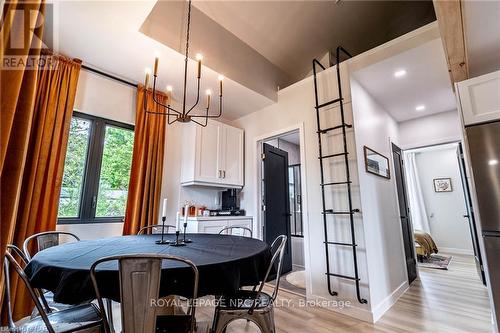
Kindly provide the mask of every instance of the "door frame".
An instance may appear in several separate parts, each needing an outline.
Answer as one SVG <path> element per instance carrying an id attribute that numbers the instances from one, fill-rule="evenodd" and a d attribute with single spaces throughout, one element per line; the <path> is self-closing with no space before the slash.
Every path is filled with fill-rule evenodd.
<path id="1" fill-rule="evenodd" d="M 397 177 L 395 165 L 394 154 L 394 147 L 398 148 L 401 153 L 402 165 L 400 166 L 402 170 L 402 181 L 404 189 L 405 195 L 405 199 L 408 209 L 410 209 L 410 202 L 408 196 L 406 177 L 406 173 L 404 161 L 404 155 L 405 151 L 392 141 L 390 141 L 391 151 L 391 157 L 390 161 L 394 176 L 394 190 L 396 197 L 399 216 L 399 221 L 401 237 L 401 242 L 404 259 L 404 269 L 406 276 L 406 281 L 409 287 L 413 282 L 420 277 L 416 250 L 414 242 L 413 224 L 412 222 L 410 210 L 406 212 L 409 223 L 411 225 L 412 231 L 409 236 L 410 236 L 411 247 L 413 251 L 413 255 L 415 260 L 416 278 L 410 282 L 410 277 L 408 271 L 408 265 L 406 259 L 405 241 L 404 236 L 403 226 L 401 220 L 402 215 L 400 209 L 399 201 L 400 199 L 397 184 Z"/>
<path id="2" fill-rule="evenodd" d="M 263 216 L 261 207 L 262 189 L 261 183 L 262 179 L 261 156 L 263 152 L 263 142 L 271 139 L 276 138 L 288 133 L 298 131 L 300 142 L 299 146 L 300 152 L 301 174 L 302 208 L 303 218 L 303 231 L 304 263 L 306 275 L 306 297 L 309 297 L 312 289 L 312 282 L 310 269 L 309 269 L 311 260 L 310 256 L 308 234 L 309 236 L 309 223 L 307 185 L 307 170 L 304 123 L 300 123 L 267 133 L 254 138 L 252 159 L 254 159 L 255 174 L 254 183 L 255 192 L 253 197 L 255 214 L 255 221 L 253 229 L 255 237 L 263 240 Z"/>

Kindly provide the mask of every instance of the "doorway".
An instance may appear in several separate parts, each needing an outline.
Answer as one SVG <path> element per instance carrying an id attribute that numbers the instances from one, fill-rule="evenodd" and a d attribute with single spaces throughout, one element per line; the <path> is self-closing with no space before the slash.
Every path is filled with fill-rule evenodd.
<path id="1" fill-rule="evenodd" d="M 484 275 L 481 271 L 481 258 L 477 241 L 477 233 L 469 195 L 464 167 L 459 142 L 437 145 L 405 150 L 401 156 L 402 156 L 404 186 L 406 190 L 409 209 L 409 223 L 412 227 L 417 264 L 420 268 L 446 270 L 453 259 L 465 256 L 474 256 L 477 263 L 479 277 L 483 280 Z M 394 152 L 396 172 L 398 167 L 396 163 L 398 152 Z M 401 219 L 405 214 L 401 213 Z"/>
<path id="2" fill-rule="evenodd" d="M 410 215 L 406 183 L 405 178 L 403 157 L 402 150 L 392 142 L 392 148 L 394 167 L 394 172 L 396 181 L 397 193 L 400 216 L 403 238 L 405 256 L 406 268 L 408 276 L 408 283 L 411 284 L 417 277 L 417 264 L 413 236 L 413 227 Z"/>
<path id="3" fill-rule="evenodd" d="M 264 240 L 269 243 L 281 234 L 286 234 L 288 239 L 283 266 L 283 276 L 280 282 L 280 287 L 301 295 L 306 295 L 304 231 L 303 198 L 302 194 L 303 188 L 301 157 L 301 146 L 299 129 L 265 138 L 259 142 L 263 153 L 261 157 L 261 199 L 262 206 L 261 219 L 263 227 L 262 233 Z"/>

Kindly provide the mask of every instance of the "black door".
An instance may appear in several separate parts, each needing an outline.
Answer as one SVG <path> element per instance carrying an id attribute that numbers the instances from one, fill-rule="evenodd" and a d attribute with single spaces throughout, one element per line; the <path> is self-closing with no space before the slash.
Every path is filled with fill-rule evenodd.
<path id="1" fill-rule="evenodd" d="M 401 149 L 392 143 L 392 148 L 394 164 L 394 173 L 396 182 L 398 197 L 400 216 L 401 221 L 406 263 L 408 275 L 408 281 L 410 285 L 417 277 L 417 267 L 413 239 L 413 228 L 409 213 L 409 208 L 407 198 L 407 191 L 405 181 L 402 152 Z"/>
<path id="2" fill-rule="evenodd" d="M 457 148 L 457 155 L 459 163 L 461 179 L 464 192 L 466 211 L 463 218 L 467 218 L 469 224 L 475 260 L 477 271 L 481 279 L 483 284 L 486 285 L 486 281 L 482 263 L 482 258 L 479 246 L 479 239 L 477 231 L 475 217 L 473 209 L 469 186 L 467 178 L 465 163 L 462 146 L 460 142 Z"/>
<path id="3" fill-rule="evenodd" d="M 287 244 L 283 264 L 283 274 L 292 270 L 291 236 L 290 223 L 289 191 L 288 184 L 288 153 L 284 151 L 264 143 L 263 169 L 264 207 L 264 240 L 270 244 L 280 235 L 287 235 Z"/>

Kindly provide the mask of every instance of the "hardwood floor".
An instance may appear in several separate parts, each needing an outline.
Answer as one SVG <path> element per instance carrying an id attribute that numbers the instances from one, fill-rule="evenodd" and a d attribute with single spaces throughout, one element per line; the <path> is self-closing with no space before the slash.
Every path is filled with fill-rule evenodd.
<path id="1" fill-rule="evenodd" d="M 277 332 L 313 332 L 317 333 L 344 332 L 377 333 L 427 332 L 460 333 L 487 333 L 492 332 L 490 310 L 487 291 L 477 276 L 472 256 L 455 255 L 447 271 L 424 268 L 420 268 L 420 278 L 415 281 L 410 288 L 388 312 L 375 324 L 366 323 L 322 308 L 300 307 L 277 307 L 275 311 L 275 319 Z M 255 325 L 243 321 L 232 322 L 227 333 L 235 332 L 250 333 L 259 332 Z M 197 316 L 199 320 L 211 321 L 213 309 L 204 307 L 198 309 Z M 284 291 L 280 291 L 279 300 L 291 300 L 294 304 L 298 304 L 301 297 Z"/>

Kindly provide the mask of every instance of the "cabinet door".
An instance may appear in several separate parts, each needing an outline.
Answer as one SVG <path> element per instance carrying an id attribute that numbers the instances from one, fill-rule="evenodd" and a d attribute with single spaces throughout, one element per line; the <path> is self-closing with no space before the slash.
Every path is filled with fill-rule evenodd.
<path id="1" fill-rule="evenodd" d="M 243 219 L 229 220 L 228 222 L 228 226 L 243 227 L 249 228 L 252 232 L 253 234 L 253 229 L 252 220 L 251 218 L 249 219 Z M 238 235 L 238 230 L 234 230 L 234 235 Z M 243 233 L 245 234 L 241 234 L 241 236 L 245 236 L 243 235 L 249 236 L 248 233 Z M 242 232 L 241 229 L 239 232 Z"/>
<path id="2" fill-rule="evenodd" d="M 463 115 L 465 125 L 467 125 L 498 120 L 500 119 L 500 71 L 498 71 L 457 83 L 460 101 L 460 105 Z"/>
<path id="3" fill-rule="evenodd" d="M 217 234 L 224 228 L 228 225 L 226 220 L 221 220 L 219 221 L 199 221 L 199 228 L 198 226 L 199 233 Z"/>
<path id="4" fill-rule="evenodd" d="M 222 156 L 223 160 L 223 182 L 226 184 L 243 186 L 243 160 L 244 134 L 243 130 L 233 127 L 224 125 L 224 142 L 222 146 L 223 150 Z"/>
<path id="5" fill-rule="evenodd" d="M 222 142 L 223 128 L 218 122 L 209 121 L 207 127 L 198 127 L 196 130 L 196 162 L 195 181 L 198 181 L 214 183 L 220 183 L 222 179 L 220 176 L 222 168 L 220 164 L 220 150 L 219 148 Z"/>

